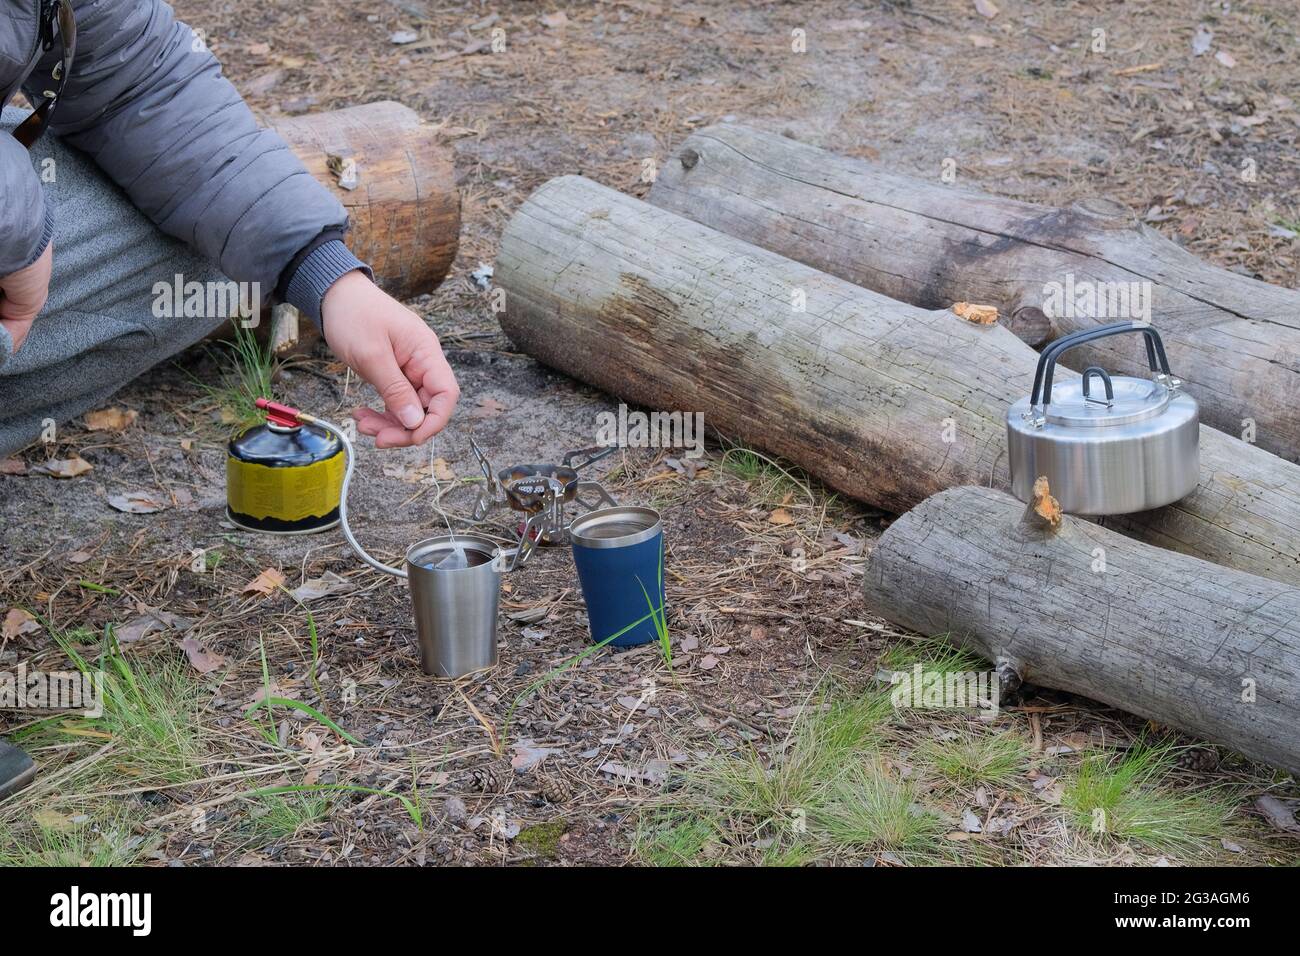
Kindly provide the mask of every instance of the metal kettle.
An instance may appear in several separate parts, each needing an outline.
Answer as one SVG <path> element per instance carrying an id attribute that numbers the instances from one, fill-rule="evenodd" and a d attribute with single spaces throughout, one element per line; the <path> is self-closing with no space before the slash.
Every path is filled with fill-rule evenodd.
<path id="1" fill-rule="evenodd" d="M 1058 339 L 1044 349 L 1038 363 L 1031 395 L 1014 403 L 1007 412 L 1007 433 L 1012 491 L 1021 501 L 1031 501 L 1035 479 L 1044 476 L 1064 512 L 1083 515 L 1117 515 L 1153 509 L 1180 500 L 1196 488 L 1199 478 L 1199 410 L 1196 400 L 1182 390 L 1182 382 L 1172 374 L 1159 333 L 1146 323 L 1125 321 L 1077 332 Z M 1069 349 L 1124 332 L 1143 335 L 1152 379 L 1110 374 L 1098 366 L 1088 367 L 1079 380 L 1053 385 L 1056 361 Z"/>

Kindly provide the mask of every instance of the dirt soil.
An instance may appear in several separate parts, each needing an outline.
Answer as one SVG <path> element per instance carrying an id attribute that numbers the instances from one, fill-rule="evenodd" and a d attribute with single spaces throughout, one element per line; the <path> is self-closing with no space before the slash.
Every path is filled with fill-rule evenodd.
<path id="1" fill-rule="evenodd" d="M 219 381 L 218 360 L 199 348 L 129 384 L 112 402 L 139 415 L 124 431 L 89 431 L 76 422 L 21 455 L 29 474 L 0 476 L 0 609 L 26 607 L 62 630 L 135 625 L 130 655 L 176 655 L 187 637 L 223 660 L 203 681 L 203 723 L 212 751 L 201 782 L 148 790 L 144 826 L 161 837 L 148 859 L 157 863 L 619 863 L 631 857 L 638 810 L 677 765 L 722 748 L 778 746 L 800 704 L 828 679 L 852 687 L 870 683 L 877 658 L 899 637 L 864 605 L 859 586 L 865 556 L 890 518 L 763 470 L 757 475 L 729 467 L 715 441 L 700 472 L 665 459 L 681 453 L 629 449 L 595 467 L 622 500 L 652 504 L 665 514 L 674 659 L 670 670 L 655 647 L 596 653 L 530 694 L 536 680 L 589 646 L 573 561 L 561 549 L 543 553 L 507 583 L 497 669 L 451 685 L 421 675 L 403 583 L 361 568 L 337 533 L 275 538 L 235 530 L 224 518 L 225 425 L 216 402 L 195 383 Z M 642 196 L 647 159 L 661 164 L 689 131 L 715 122 L 745 122 L 919 176 L 937 176 L 952 156 L 961 185 L 1053 205 L 1100 193 L 1125 202 L 1163 233 L 1210 261 L 1286 286 L 1297 284 L 1300 164 L 1295 164 L 1298 10 L 1285 3 L 999 3 L 991 19 L 966 0 L 865 3 L 486 3 L 179 0 L 178 13 L 198 29 L 265 118 L 393 98 L 443 126 L 454 151 L 464 222 L 459 258 L 442 288 L 411 303 L 441 334 L 464 392 L 454 424 L 428 448 L 362 453 L 352 506 L 358 534 L 381 555 L 395 561 L 407 543 L 444 527 L 435 503 L 463 515 L 474 499 L 472 434 L 498 465 L 550 459 L 593 440 L 597 414 L 618 402 L 514 353 L 471 273 L 493 260 L 503 226 L 532 188 L 573 172 Z M 251 840 L 240 794 L 252 785 L 309 781 L 348 783 L 422 796 L 428 816 L 421 830 L 394 800 L 357 792 L 340 799 L 327 819 L 283 840 Z M 279 374 L 278 397 L 336 421 L 374 395 L 322 350 Z M 1053 698 L 1032 717 L 1043 746 L 1082 732 L 1132 740 L 1142 723 L 1087 701 Z M 352 746 L 300 711 L 280 708 L 274 746 L 243 715 L 263 683 L 262 647 L 276 692 L 322 709 L 360 742 Z M 314 687 L 306 612 L 287 594 L 246 589 L 266 569 L 278 569 L 290 590 L 333 571 L 348 589 L 308 602 L 321 646 Z M 43 629 L 0 640 L 0 666 L 61 660 Z M 66 481 L 32 473 L 37 464 L 78 453 L 94 470 Z M 1047 833 L 1025 831 L 1029 859 L 1072 862 Z M 109 497 L 140 490 L 165 507 L 139 516 L 112 509 Z M 144 630 L 142 616 L 161 608 L 181 619 Z M 1211 50 L 1192 55 L 1199 24 L 1214 31 Z M 437 457 L 457 476 L 453 486 L 429 477 Z M 209 812 L 202 833 L 188 825 L 195 807 Z M 806 52 L 792 51 L 793 30 L 805 30 Z M 504 30 L 506 52 L 492 52 L 493 30 Z M 258 766 L 256 780 L 229 778 Z"/>

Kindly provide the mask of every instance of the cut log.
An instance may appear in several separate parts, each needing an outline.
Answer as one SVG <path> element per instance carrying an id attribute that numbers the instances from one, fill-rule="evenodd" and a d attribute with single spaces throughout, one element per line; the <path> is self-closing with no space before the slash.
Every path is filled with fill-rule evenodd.
<path id="1" fill-rule="evenodd" d="M 864 579 L 868 605 L 893 622 L 923 634 L 944 637 L 992 661 L 1003 660 L 1024 681 L 1080 694 L 1218 743 L 1295 774 L 1300 768 L 1300 615 L 1300 589 L 1143 544 L 1068 515 L 1057 529 L 1026 518 L 1024 505 L 1003 492 L 966 486 L 934 495 L 890 525 L 873 550 Z"/>
<path id="2" fill-rule="evenodd" d="M 434 290 L 446 275 L 457 252 L 460 223 L 460 205 L 449 148 L 440 139 L 435 127 L 425 124 L 414 111 L 398 103 L 384 101 L 334 111 L 277 119 L 274 127 L 318 180 L 327 185 L 347 210 L 352 224 L 346 240 L 353 253 L 373 268 L 378 285 L 401 301 Z M 343 188 L 339 182 L 355 185 L 352 189 Z"/>
<path id="3" fill-rule="evenodd" d="M 1208 264 L 1137 221 L 1125 206 L 1097 198 L 1058 209 L 961 190 L 943 183 L 887 173 L 871 163 L 836 155 L 780 136 L 724 124 L 692 134 L 660 172 L 648 198 L 654 204 L 901 301 L 925 308 L 944 308 L 962 300 L 996 305 L 1008 327 L 1036 346 L 1050 338 L 1128 315 L 1080 314 L 1065 300 L 1087 307 L 1085 292 L 1120 295 L 1134 283 L 1149 283 L 1152 323 L 1164 337 L 1172 368 L 1202 405 L 1202 421 L 1293 460 L 1300 459 L 1300 294 Z M 1144 373 L 1143 352 L 1121 337 L 1068 353 L 1065 361 L 1078 371 L 1095 364 L 1134 375 Z"/>
<path id="4" fill-rule="evenodd" d="M 899 514 L 939 490 L 965 484 L 1009 486 L 1004 418 L 1009 404 L 1029 391 L 1038 355 L 1002 326 L 967 323 L 945 310 L 927 311 L 900 303 L 575 176 L 544 184 L 519 210 L 504 231 L 494 280 L 505 293 L 502 326 L 519 348 L 545 363 L 632 402 L 656 409 L 703 412 L 706 426 L 796 462 L 834 489 Z M 1106 520 L 1144 541 L 1291 583 L 1300 583 L 1300 467 L 1210 428 L 1202 428 L 1200 486 L 1190 497 L 1161 510 Z"/>

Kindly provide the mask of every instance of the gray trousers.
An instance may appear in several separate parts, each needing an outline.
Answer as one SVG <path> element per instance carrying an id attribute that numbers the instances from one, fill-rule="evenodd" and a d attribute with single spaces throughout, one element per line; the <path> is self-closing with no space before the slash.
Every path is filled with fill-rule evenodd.
<path id="1" fill-rule="evenodd" d="M 43 179 L 46 200 L 54 209 L 53 270 L 48 301 L 17 353 L 8 332 L 0 326 L 0 456 L 12 452 L 39 438 L 47 421 L 61 423 L 95 407 L 148 368 L 200 340 L 227 320 L 220 318 L 157 317 L 155 283 L 173 285 L 178 274 L 184 282 L 226 282 L 214 264 L 158 230 L 96 166 L 88 156 L 63 145 L 47 131 L 31 151 L 35 170 Z M 5 135 L 27 112 L 6 107 L 0 120 L 0 135 Z"/>

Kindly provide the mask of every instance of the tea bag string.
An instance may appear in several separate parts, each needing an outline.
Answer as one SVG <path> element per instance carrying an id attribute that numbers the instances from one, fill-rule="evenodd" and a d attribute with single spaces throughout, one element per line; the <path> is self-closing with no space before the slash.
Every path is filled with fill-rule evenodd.
<path id="1" fill-rule="evenodd" d="M 430 460 L 429 469 L 436 491 L 433 507 L 442 516 L 452 543 L 452 550 L 435 565 L 435 569 L 452 570 L 467 568 L 469 564 L 464 545 L 452 528 L 449 516 L 441 506 L 441 498 L 444 491 L 437 475 L 436 462 L 436 454 L 439 436 L 435 436 L 430 443 Z"/>

